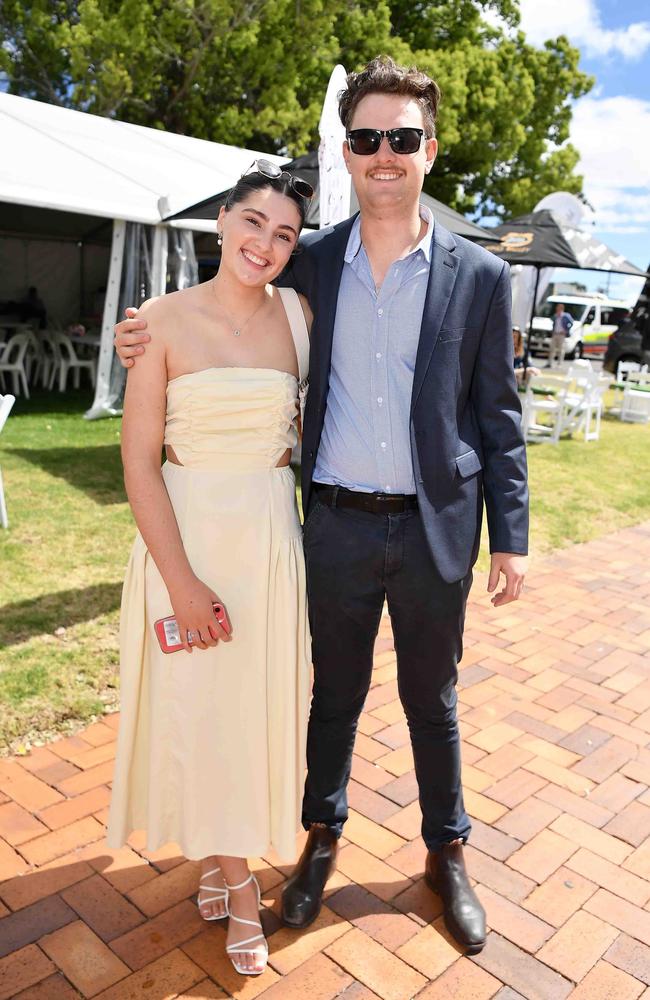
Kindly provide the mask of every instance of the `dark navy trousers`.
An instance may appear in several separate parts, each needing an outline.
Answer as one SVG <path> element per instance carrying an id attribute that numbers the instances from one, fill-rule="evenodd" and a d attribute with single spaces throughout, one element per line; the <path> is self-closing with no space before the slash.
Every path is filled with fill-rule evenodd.
<path id="1" fill-rule="evenodd" d="M 326 506 L 314 495 L 305 524 L 304 537 L 314 672 L 314 684 L 307 743 L 308 772 L 303 803 L 303 826 L 323 822 L 340 834 L 348 814 L 347 791 L 357 724 L 371 681 L 374 645 L 385 600 L 391 617 L 398 667 L 398 689 L 410 732 L 423 819 L 422 834 L 427 848 L 434 850 L 455 838 L 468 838 L 470 822 L 464 808 L 461 781 L 460 741 L 456 713 L 457 664 L 462 654 L 462 638 L 466 603 L 473 575 L 449 585 L 437 573 L 425 538 L 418 509 L 398 514 L 383 514 Z"/>

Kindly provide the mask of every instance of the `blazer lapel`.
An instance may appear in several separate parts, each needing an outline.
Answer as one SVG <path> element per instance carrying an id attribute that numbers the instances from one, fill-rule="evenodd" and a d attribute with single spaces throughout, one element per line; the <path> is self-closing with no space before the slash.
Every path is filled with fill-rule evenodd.
<path id="1" fill-rule="evenodd" d="M 411 413 L 414 408 L 421 390 L 453 290 L 458 272 L 459 259 L 455 251 L 456 241 L 450 232 L 436 221 L 432 246 L 432 253 L 428 286 L 426 295 L 415 366 L 411 404 Z"/>
<path id="2" fill-rule="evenodd" d="M 313 356 L 312 367 L 317 369 L 310 371 L 310 382 L 318 385 L 317 393 L 320 398 L 326 393 L 330 367 L 333 337 L 339 290 L 344 264 L 344 257 L 350 233 L 356 216 L 347 220 L 335 229 L 330 236 L 323 239 L 314 248 L 314 252 L 318 254 L 316 303 L 312 303 L 315 315 L 313 339 Z"/>

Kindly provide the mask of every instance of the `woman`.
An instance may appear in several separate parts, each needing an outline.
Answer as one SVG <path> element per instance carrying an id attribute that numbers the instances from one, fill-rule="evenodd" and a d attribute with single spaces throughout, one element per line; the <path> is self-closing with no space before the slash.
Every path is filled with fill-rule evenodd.
<path id="1" fill-rule="evenodd" d="M 517 369 L 523 368 L 524 364 L 525 349 L 523 337 L 519 326 L 513 325 L 512 330 L 514 354 L 514 368 Z"/>
<path id="2" fill-rule="evenodd" d="M 122 713 L 108 839 L 111 846 L 122 845 L 134 829 L 146 828 L 148 849 L 176 841 L 187 858 L 203 860 L 198 905 L 205 920 L 230 917 L 226 948 L 237 971 L 259 975 L 269 954 L 259 921 L 259 889 L 245 858 L 264 855 L 272 848 L 287 861 L 293 857 L 299 823 L 309 691 L 308 626 L 301 535 L 290 456 L 297 437 L 299 383 L 306 376 L 310 315 L 307 303 L 292 290 L 271 286 L 296 248 L 311 188 L 267 161 L 258 161 L 233 189 L 216 223 L 223 261 L 213 281 L 146 302 L 141 309 L 153 334 L 150 348 L 130 372 L 125 396 L 122 447 L 127 492 L 138 529 L 124 588 L 121 627 Z M 166 655 L 159 644 L 153 623 L 174 614 L 184 648 Z M 219 623 L 212 603 L 223 605 Z M 162 445 L 168 461 L 160 468 Z"/>

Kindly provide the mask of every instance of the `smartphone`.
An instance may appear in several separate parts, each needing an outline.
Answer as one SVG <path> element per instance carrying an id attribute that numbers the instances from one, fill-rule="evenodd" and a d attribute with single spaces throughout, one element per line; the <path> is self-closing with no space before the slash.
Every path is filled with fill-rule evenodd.
<path id="1" fill-rule="evenodd" d="M 172 653 L 184 648 L 176 620 L 174 616 L 170 616 L 159 620 L 154 623 L 154 627 L 161 649 L 165 653 Z M 213 603 L 213 608 L 216 619 L 225 631 L 230 634 L 230 625 L 224 607 L 218 603 Z"/>

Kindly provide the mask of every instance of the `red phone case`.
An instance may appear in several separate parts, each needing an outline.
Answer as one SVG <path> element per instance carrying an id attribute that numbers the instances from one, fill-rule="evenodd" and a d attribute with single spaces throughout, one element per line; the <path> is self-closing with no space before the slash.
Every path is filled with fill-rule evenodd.
<path id="1" fill-rule="evenodd" d="M 154 627 L 161 649 L 165 653 L 172 653 L 184 648 L 180 635 L 175 617 L 170 616 L 159 620 L 154 623 Z M 230 634 L 230 624 L 225 614 L 225 610 L 221 604 L 213 603 L 213 607 L 216 619 L 226 632 Z"/>

